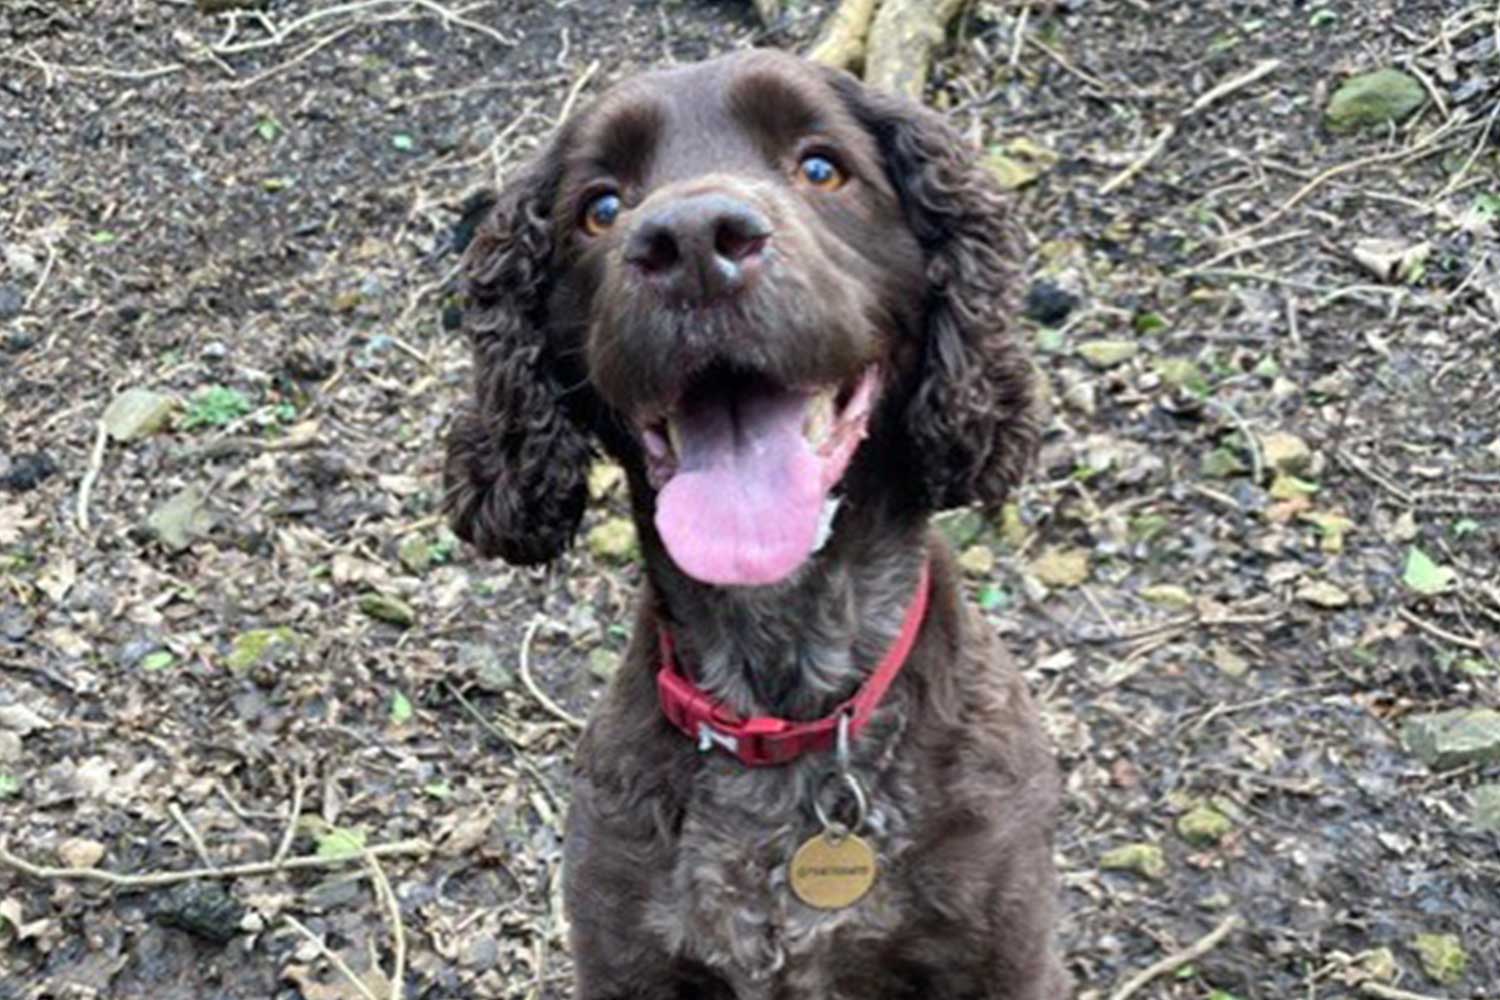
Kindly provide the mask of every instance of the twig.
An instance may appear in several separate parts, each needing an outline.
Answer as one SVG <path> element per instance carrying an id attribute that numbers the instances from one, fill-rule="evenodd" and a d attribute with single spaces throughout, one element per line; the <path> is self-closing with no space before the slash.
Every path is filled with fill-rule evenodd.
<path id="1" fill-rule="evenodd" d="M 364 981 L 347 965 L 340 956 L 327 946 L 325 942 L 312 931 L 290 914 L 283 914 L 283 920 L 290 926 L 305 937 L 354 987 L 365 1000 L 379 1000 Z"/>
<path id="2" fill-rule="evenodd" d="M 1368 996 L 1376 997 L 1382 1000 L 1446 1000 L 1444 998 L 1423 994 L 1419 994 L 1384 985 L 1380 983 L 1368 980 L 1360 984 L 1360 992 Z"/>
<path id="3" fill-rule="evenodd" d="M 286 61 L 248 78 L 214 85 L 206 90 L 241 91 L 255 86 L 301 62 L 323 48 L 331 44 L 361 25 L 355 24 L 340 29 L 313 43 Z"/>
<path id="4" fill-rule="evenodd" d="M 305 783 L 300 769 L 293 771 L 291 779 L 293 785 L 290 809 L 282 838 L 273 857 L 273 862 L 281 864 L 289 854 L 297 828 L 305 792 Z"/>
<path id="5" fill-rule="evenodd" d="M 406 940 L 398 902 L 382 867 L 374 856 L 366 854 L 365 860 L 375 886 L 377 898 L 385 905 L 392 927 L 393 947 L 393 969 L 391 975 L 390 1000 L 402 1000 L 404 989 L 403 984 L 406 960 Z"/>
<path id="6" fill-rule="evenodd" d="M 1110 1000 L 1126 1000 L 1155 978 L 1168 973 L 1210 951 L 1242 922 L 1237 915 L 1231 914 L 1222 920 L 1213 930 L 1193 944 L 1165 957 L 1133 976 L 1110 996 Z"/>
<path id="7" fill-rule="evenodd" d="M 90 529 L 88 509 L 91 491 L 101 470 L 108 434 L 106 425 L 102 419 L 96 423 L 96 435 L 87 468 L 79 486 L 76 517 L 80 532 L 87 534 Z"/>
<path id="8" fill-rule="evenodd" d="M 530 647 L 537 632 L 544 623 L 544 619 L 538 616 L 529 625 L 522 641 L 519 657 L 519 672 L 521 680 L 528 691 L 545 710 L 574 729 L 581 730 L 584 725 L 582 721 L 551 699 L 536 683 L 531 675 L 529 664 Z"/>
<path id="9" fill-rule="evenodd" d="M 55 247 L 50 242 L 47 246 L 47 258 L 40 276 L 37 282 L 28 295 L 22 307 L 22 312 L 30 312 L 39 298 L 42 291 L 48 280 L 56 260 L 57 254 Z"/>
<path id="10" fill-rule="evenodd" d="M 432 0 L 361 0 L 361 2 L 349 3 L 314 11 L 276 30 L 270 38 L 234 45 L 217 47 L 212 50 L 221 55 L 230 55 L 278 45 L 294 33 L 319 20 L 346 14 L 354 14 L 390 3 L 409 3 L 421 6 L 434 12 L 445 21 L 485 34 L 505 46 L 513 46 L 515 42 L 491 28 L 461 17 Z"/>
<path id="11" fill-rule="evenodd" d="M 205 844 L 198 833 L 175 803 L 168 803 L 167 810 L 170 816 L 186 834 L 204 866 L 211 869 L 217 868 L 209 855 Z"/>
<path id="12" fill-rule="evenodd" d="M 278 861 L 254 862 L 217 868 L 191 869 L 173 872 L 157 872 L 137 875 L 119 874 L 94 868 L 63 868 L 34 865 L 12 854 L 0 845 L 0 863 L 31 877 L 41 879 L 72 879 L 98 882 L 114 886 L 131 888 L 156 887 L 201 879 L 248 877 L 290 870 L 329 868 L 360 860 L 363 854 L 355 853 L 336 856 L 305 855 Z M 381 856 L 425 855 L 431 853 L 432 846 L 423 839 L 409 839 L 364 849 L 365 853 Z"/>
<path id="13" fill-rule="evenodd" d="M 1164 126 L 1144 153 L 1099 188 L 1100 194 L 1109 194 L 1126 184 L 1145 169 L 1162 151 L 1176 133 L 1178 125 L 1215 102 L 1265 77 L 1281 66 L 1281 59 L 1268 59 L 1261 62 L 1245 73 L 1221 83 L 1201 95 L 1177 116 L 1177 120 Z"/>
<path id="14" fill-rule="evenodd" d="M 1448 134 L 1454 126 L 1447 124 L 1436 129 L 1430 135 L 1415 146 L 1359 158 L 1326 169 L 1307 182 L 1286 201 L 1261 220 L 1221 237 L 1224 242 L 1237 241 L 1270 225 L 1282 217 L 1314 191 L 1333 178 L 1352 171 L 1377 164 L 1406 158 L 1430 149 Z"/>
<path id="15" fill-rule="evenodd" d="M 1477 142 L 1460 168 L 1438 193 L 1430 201 L 1434 204 L 1456 192 L 1473 165 L 1489 144 L 1489 138 L 1497 117 L 1500 113 L 1500 101 L 1496 101 L 1485 123 Z"/>
<path id="16" fill-rule="evenodd" d="M 508 735 L 489 720 L 459 691 L 451 683 L 445 682 L 444 685 L 448 692 L 478 724 L 512 751 L 515 760 L 521 767 L 541 788 L 554 808 L 561 808 L 562 804 L 560 797 L 553 791 L 548 781 L 528 755 L 522 751 Z"/>
<path id="17" fill-rule="evenodd" d="M 1453 644 L 1473 651 L 1484 652 L 1486 648 L 1484 643 L 1472 638 L 1455 634 L 1427 621 L 1405 607 L 1397 607 L 1397 612 L 1400 617 L 1421 629 L 1438 638 Z"/>
<path id="18" fill-rule="evenodd" d="M 557 122 L 566 121 L 570 114 L 583 89 L 600 68 L 600 61 L 596 59 L 590 63 L 574 82 L 564 99 L 556 117 Z"/>

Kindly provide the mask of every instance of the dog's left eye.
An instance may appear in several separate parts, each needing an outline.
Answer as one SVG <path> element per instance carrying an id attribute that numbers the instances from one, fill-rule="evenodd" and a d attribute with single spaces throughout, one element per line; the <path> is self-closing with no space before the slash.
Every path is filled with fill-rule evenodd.
<path id="1" fill-rule="evenodd" d="M 831 159 L 822 155 L 814 154 L 803 157 L 799 164 L 798 171 L 801 178 L 816 189 L 827 191 L 835 190 L 845 183 L 845 175 Z"/>
<path id="2" fill-rule="evenodd" d="M 621 200 L 615 193 L 609 192 L 597 196 L 588 202 L 582 215 L 582 228 L 591 235 L 597 236 L 608 230 L 616 223 L 623 207 Z"/>

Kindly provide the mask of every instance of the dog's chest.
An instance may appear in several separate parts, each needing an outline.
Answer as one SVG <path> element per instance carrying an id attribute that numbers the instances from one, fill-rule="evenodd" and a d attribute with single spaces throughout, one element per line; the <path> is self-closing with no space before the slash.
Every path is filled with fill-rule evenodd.
<path id="1" fill-rule="evenodd" d="M 785 768 L 719 771 L 697 782 L 687 805 L 672 869 L 654 891 L 649 920 L 671 950 L 706 964 L 729 982 L 740 1000 L 772 996 L 789 989 L 797 995 L 831 995 L 842 941 L 882 938 L 894 932 L 904 893 L 895 880 L 893 863 L 911 843 L 902 777 L 893 771 L 868 788 L 871 808 L 862 836 L 877 853 L 877 874 L 871 890 L 855 904 L 840 909 L 820 910 L 798 900 L 790 884 L 790 862 L 797 849 L 821 830 L 811 812 L 811 797 L 827 769 L 826 761 L 810 761 Z"/>

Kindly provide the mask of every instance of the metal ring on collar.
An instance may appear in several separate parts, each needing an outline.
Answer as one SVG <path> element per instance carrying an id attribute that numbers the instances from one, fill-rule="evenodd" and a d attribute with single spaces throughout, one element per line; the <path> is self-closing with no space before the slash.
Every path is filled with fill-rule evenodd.
<path id="1" fill-rule="evenodd" d="M 868 813 L 868 798 L 861 782 L 852 772 L 842 772 L 833 771 L 825 775 L 819 784 L 813 800 L 814 811 L 817 819 L 826 831 L 842 830 L 849 833 L 858 833 L 864 826 Z M 834 780 L 843 786 L 837 791 L 846 791 L 854 802 L 854 814 L 852 822 L 846 825 L 833 819 L 823 805 L 824 792 Z M 835 810 L 838 804 L 836 795 L 834 805 Z"/>

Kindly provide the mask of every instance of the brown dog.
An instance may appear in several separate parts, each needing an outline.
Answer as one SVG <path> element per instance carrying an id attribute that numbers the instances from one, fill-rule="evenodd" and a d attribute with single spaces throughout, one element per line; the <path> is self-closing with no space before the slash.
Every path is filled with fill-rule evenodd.
<path id="1" fill-rule="evenodd" d="M 787 55 L 760 50 L 642 76 L 621 85 L 569 122 L 496 199 L 469 246 L 465 267 L 477 375 L 475 397 L 454 419 L 446 471 L 454 529 L 486 553 L 529 564 L 557 556 L 578 528 L 595 440 L 625 468 L 647 571 L 632 646 L 582 739 L 567 834 L 565 885 L 580 998 L 861 998 L 1056 1000 L 1067 991 L 1053 948 L 1055 768 L 1023 684 L 981 620 L 964 608 L 949 553 L 926 527 L 931 512 L 972 502 L 999 503 L 1024 473 L 1040 433 L 1032 374 L 1011 330 L 1017 248 L 1004 199 L 971 150 L 933 113 Z"/>

